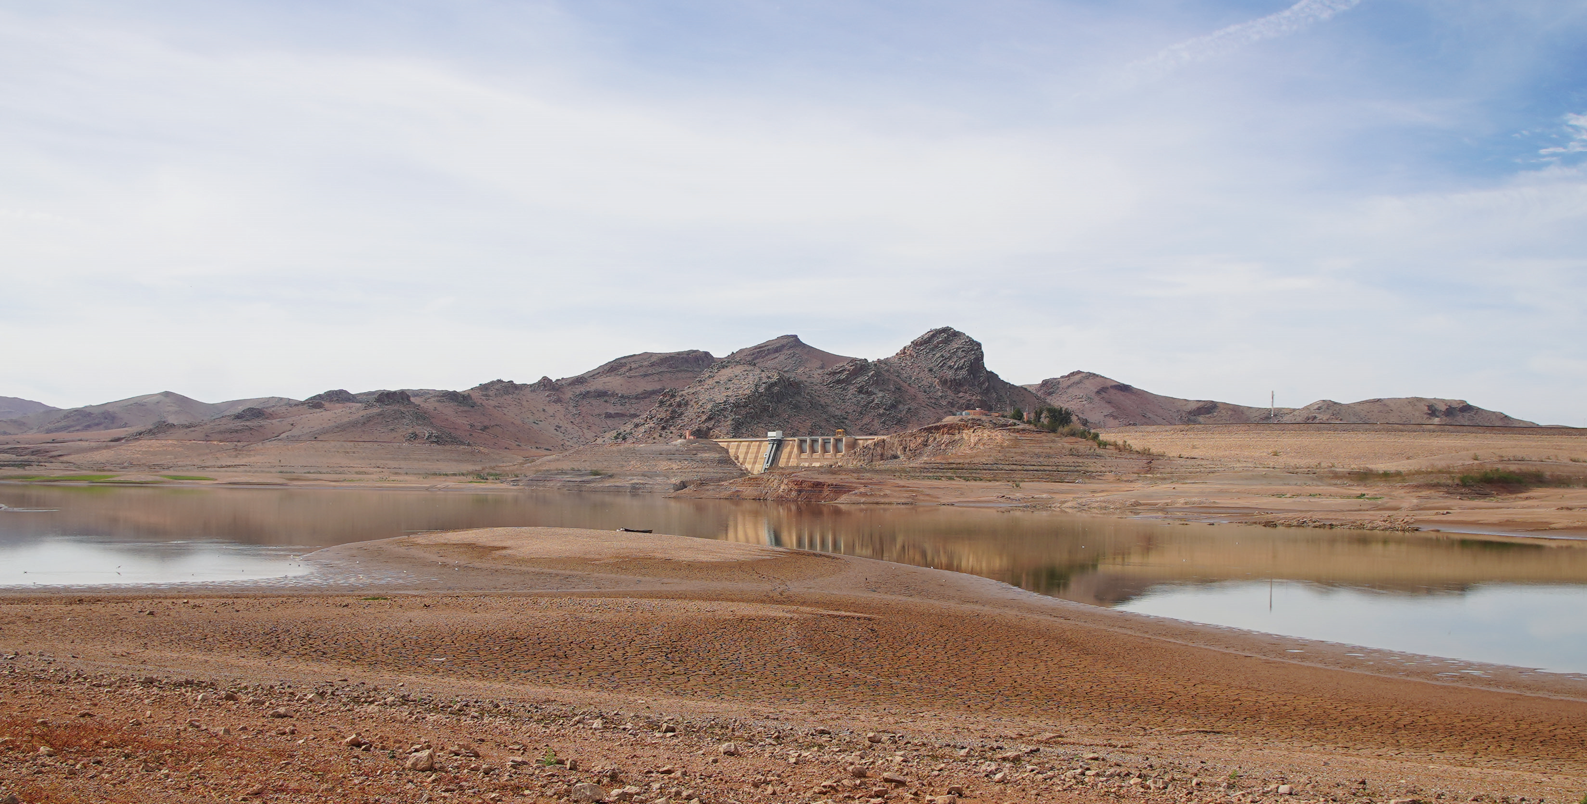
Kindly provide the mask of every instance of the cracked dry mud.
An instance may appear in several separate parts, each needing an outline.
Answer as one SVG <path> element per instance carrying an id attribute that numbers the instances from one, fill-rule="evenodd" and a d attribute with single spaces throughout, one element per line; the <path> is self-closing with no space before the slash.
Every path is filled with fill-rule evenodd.
<path id="1" fill-rule="evenodd" d="M 1031 595 L 981 578 L 853 558 L 667 536 L 527 528 L 429 534 L 322 550 L 323 589 L 191 589 L 174 595 L 35 593 L 0 600 L 0 796 L 22 802 L 159 801 L 415 802 L 419 801 L 848 802 L 1244 801 L 1575 800 L 1587 781 L 1587 679 L 1492 667 L 1451 680 L 1446 665 L 1377 651 L 1369 665 L 1351 648 L 1130 615 Z M 352 593 L 332 582 L 340 573 L 408 578 Z"/>

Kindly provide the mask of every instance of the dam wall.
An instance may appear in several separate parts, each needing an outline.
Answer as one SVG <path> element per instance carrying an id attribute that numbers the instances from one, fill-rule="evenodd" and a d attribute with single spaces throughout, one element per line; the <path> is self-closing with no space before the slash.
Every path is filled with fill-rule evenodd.
<path id="1" fill-rule="evenodd" d="M 845 455 L 860 445 L 881 439 L 883 436 L 853 436 L 841 435 L 827 436 L 785 437 L 779 432 L 773 432 L 766 438 L 747 438 L 713 439 L 714 442 L 724 447 L 735 462 L 751 474 L 758 474 L 771 469 L 785 467 L 816 467 L 834 464 Z"/>

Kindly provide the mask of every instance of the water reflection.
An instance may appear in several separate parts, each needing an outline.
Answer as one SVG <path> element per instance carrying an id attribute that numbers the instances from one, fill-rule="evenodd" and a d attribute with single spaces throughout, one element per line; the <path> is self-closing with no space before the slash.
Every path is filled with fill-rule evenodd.
<path id="1" fill-rule="evenodd" d="M 1480 585 L 1461 592 L 1409 596 L 1311 583 L 1225 583 L 1199 587 L 1160 586 L 1119 607 L 1130 611 L 1328 641 L 1485 662 L 1538 668 L 1558 672 L 1587 672 L 1587 619 L 1571 614 L 1587 610 L 1587 587 Z M 1475 671 L 1450 667 L 1449 676 Z M 1366 665 L 1382 661 L 1363 656 Z"/>
<path id="2" fill-rule="evenodd" d="M 297 552 L 287 548 L 240 545 L 222 541 L 109 542 L 93 538 L 52 536 L 37 540 L 0 543 L 0 586 L 154 584 L 243 581 L 305 574 L 309 568 L 294 559 Z"/>
<path id="3" fill-rule="evenodd" d="M 1327 638 L 1320 622 L 1362 620 L 1358 607 L 1385 613 L 1396 601 L 1418 603 L 1385 630 L 1404 635 L 1441 628 L 1439 617 L 1472 618 L 1476 603 L 1502 593 L 1510 600 L 1542 600 L 1587 589 L 1587 544 L 1531 543 L 1448 535 L 1198 525 L 949 507 L 849 507 L 667 499 L 648 495 L 253 489 L 73 488 L 0 484 L 0 505 L 39 512 L 0 511 L 0 584 L 33 583 L 36 576 L 108 582 L 107 569 L 134 561 L 151 583 L 200 578 L 200 566 L 219 573 L 228 561 L 248 574 L 263 566 L 236 563 L 246 558 L 272 562 L 285 575 L 285 558 L 297 550 L 429 530 L 525 525 L 653 529 L 658 532 L 832 552 L 977 574 L 1038 592 L 1093 604 L 1169 613 L 1189 619 Z M 1271 581 L 1283 587 L 1305 618 L 1248 620 L 1248 594 Z M 1409 642 L 1360 630 L 1342 641 L 1392 648 Z M 1587 670 L 1587 663 L 1559 660 L 1543 665 Z M 1549 639 L 1519 636 L 1532 631 L 1517 629 L 1515 638 L 1541 645 Z M 1504 616 L 1523 618 L 1518 602 Z M 1477 657 L 1441 647 L 1442 655 Z M 1487 639 L 1473 632 L 1459 639 Z"/>

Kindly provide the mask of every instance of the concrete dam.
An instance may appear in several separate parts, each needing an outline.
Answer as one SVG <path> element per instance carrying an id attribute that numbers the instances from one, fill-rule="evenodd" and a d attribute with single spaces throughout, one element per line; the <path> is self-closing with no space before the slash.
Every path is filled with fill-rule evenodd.
<path id="1" fill-rule="evenodd" d="M 849 436 L 840 431 L 833 436 L 785 437 L 781 431 L 769 432 L 764 439 L 750 438 L 711 439 L 724 447 L 735 462 L 751 474 L 759 474 L 777 467 L 810 467 L 832 465 L 859 445 L 882 439 L 884 436 Z"/>

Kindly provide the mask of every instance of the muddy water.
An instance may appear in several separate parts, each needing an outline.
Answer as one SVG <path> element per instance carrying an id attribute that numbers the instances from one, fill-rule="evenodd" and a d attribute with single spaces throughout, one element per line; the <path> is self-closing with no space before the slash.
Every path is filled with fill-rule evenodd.
<path id="1" fill-rule="evenodd" d="M 643 495 L 187 488 L 62 487 L 0 484 L 0 503 L 14 510 L 0 511 L 0 586 L 172 583 L 278 577 L 303 571 L 293 557 L 318 547 L 429 530 L 521 525 L 646 528 L 668 533 L 834 552 L 977 574 L 1040 593 L 1164 616 L 1377 647 L 1571 672 L 1587 672 L 1587 543 L 1534 543 L 1463 536 L 1196 525 L 961 508 L 850 507 L 673 500 Z"/>

